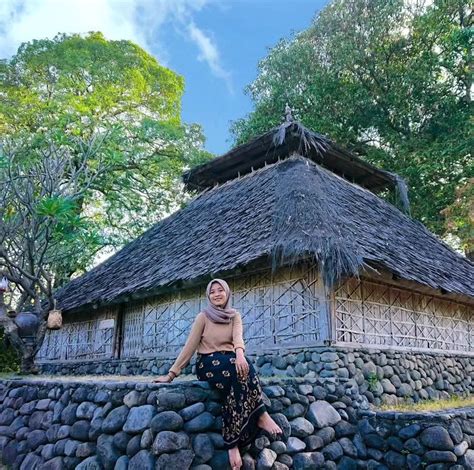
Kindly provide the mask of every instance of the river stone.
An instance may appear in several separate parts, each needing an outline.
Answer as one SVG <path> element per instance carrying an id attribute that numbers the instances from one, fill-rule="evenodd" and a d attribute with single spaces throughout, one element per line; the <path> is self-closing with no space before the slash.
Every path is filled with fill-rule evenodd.
<path id="1" fill-rule="evenodd" d="M 353 439 L 353 443 L 357 450 L 357 454 L 359 458 L 364 459 L 367 457 L 367 449 L 361 435 L 357 433 L 354 437 Z"/>
<path id="2" fill-rule="evenodd" d="M 413 395 L 413 388 L 409 385 L 410 384 L 402 383 L 398 389 L 397 391 L 397 395 L 400 396 L 405 397 L 409 397 Z"/>
<path id="3" fill-rule="evenodd" d="M 41 457 L 33 453 L 30 453 L 26 455 L 26 456 L 19 467 L 19 470 L 30 470 L 38 468 L 42 461 Z"/>
<path id="4" fill-rule="evenodd" d="M 54 444 L 50 443 L 50 444 L 45 445 L 41 451 L 41 455 L 45 460 L 46 461 L 52 459 L 54 456 Z"/>
<path id="5" fill-rule="evenodd" d="M 122 455 L 117 461 L 115 465 L 114 470 L 128 470 L 129 466 L 129 457 L 125 455 Z"/>
<path id="6" fill-rule="evenodd" d="M 472 449 L 468 449 L 461 460 L 459 462 L 465 466 L 465 468 L 473 469 L 474 467 L 474 450 Z"/>
<path id="7" fill-rule="evenodd" d="M 163 453 L 172 452 L 185 448 L 189 446 L 189 438 L 183 433 L 177 433 L 170 431 L 162 431 L 157 434 L 154 442 L 152 447 L 154 453 L 158 455 Z"/>
<path id="8" fill-rule="evenodd" d="M 78 407 L 76 411 L 76 417 L 79 419 L 92 419 L 92 418 L 97 407 L 94 403 L 90 402 L 82 402 Z"/>
<path id="9" fill-rule="evenodd" d="M 296 403 L 291 405 L 283 411 L 283 414 L 289 419 L 291 419 L 304 416 L 305 411 L 305 407 L 300 403 Z"/>
<path id="10" fill-rule="evenodd" d="M 423 455 L 426 449 L 421 444 L 418 439 L 414 438 L 412 438 L 405 441 L 404 446 L 405 449 L 414 454 L 421 455 Z"/>
<path id="11" fill-rule="evenodd" d="M 457 421 L 453 421 L 448 427 L 448 431 L 452 439 L 455 444 L 460 444 L 463 440 L 463 433 L 461 427 Z"/>
<path id="12" fill-rule="evenodd" d="M 134 456 L 136 453 L 140 451 L 141 447 L 141 436 L 139 435 L 134 435 L 130 440 L 127 445 L 126 452 L 127 456 L 130 457 Z"/>
<path id="13" fill-rule="evenodd" d="M 307 413 L 307 417 L 310 422 L 317 428 L 323 428 L 329 426 L 333 426 L 339 422 L 341 418 L 338 412 L 328 403 L 325 401 L 319 400 L 312 403 L 311 404 Z"/>
<path id="14" fill-rule="evenodd" d="M 324 445 L 326 445 L 333 441 L 335 437 L 335 432 L 333 428 L 331 427 L 324 427 L 316 432 L 316 436 L 320 437 L 323 441 Z"/>
<path id="15" fill-rule="evenodd" d="M 126 421 L 123 427 L 123 430 L 128 433 L 136 434 L 141 432 L 150 426 L 150 423 L 155 413 L 155 407 L 152 405 L 144 405 L 132 408 L 129 413 Z"/>
<path id="16" fill-rule="evenodd" d="M 200 402 L 198 402 L 187 407 L 180 411 L 179 414 L 185 421 L 188 421 L 194 418 L 205 411 L 205 407 L 204 403 Z"/>
<path id="17" fill-rule="evenodd" d="M 45 412 L 43 411 L 37 411 L 33 412 L 29 419 L 28 424 L 28 428 L 29 426 L 30 430 L 39 429 L 41 428 L 44 420 Z"/>
<path id="18" fill-rule="evenodd" d="M 7 426 L 11 424 L 15 417 L 15 413 L 13 409 L 14 408 L 7 408 L 1 412 L 0 415 L 0 425 L 5 426 Z"/>
<path id="19" fill-rule="evenodd" d="M 420 470 L 422 467 L 422 460 L 420 456 L 415 454 L 408 454 L 406 458 L 406 461 L 408 470 Z"/>
<path id="20" fill-rule="evenodd" d="M 357 470 L 358 468 L 357 461 L 352 458 L 347 456 L 343 456 L 339 461 L 337 464 L 336 468 L 340 470 Z"/>
<path id="21" fill-rule="evenodd" d="M 98 437 L 97 444 L 97 455 L 100 461 L 103 465 L 105 470 L 113 470 L 114 466 L 120 455 L 113 445 L 113 436 L 103 434 Z"/>
<path id="22" fill-rule="evenodd" d="M 199 458 L 199 462 L 202 463 L 206 462 L 212 458 L 214 451 L 214 446 L 210 437 L 206 434 L 202 433 L 195 436 L 193 440 L 192 445 L 195 455 Z"/>
<path id="23" fill-rule="evenodd" d="M 76 470 L 103 470 L 104 467 L 102 466 L 98 457 L 97 456 L 93 456 L 86 459 L 79 464 L 75 469 Z"/>
<path id="24" fill-rule="evenodd" d="M 65 445 L 64 452 L 66 456 L 74 456 L 78 447 L 80 442 L 79 441 L 71 440 L 67 440 L 66 444 Z"/>
<path id="25" fill-rule="evenodd" d="M 304 418 L 300 417 L 290 421 L 291 430 L 291 434 L 296 437 L 303 438 L 310 435 L 314 432 L 314 427 L 312 423 Z"/>
<path id="26" fill-rule="evenodd" d="M 69 425 L 73 424 L 76 420 L 76 413 L 78 405 L 74 403 L 70 403 L 72 404 L 67 405 L 61 413 L 61 422 L 64 424 L 69 424 Z"/>
<path id="27" fill-rule="evenodd" d="M 114 434 L 113 437 L 113 443 L 116 448 L 122 451 L 125 451 L 132 436 L 124 431 L 120 431 L 120 432 Z"/>
<path id="28" fill-rule="evenodd" d="M 151 429 L 147 429 L 142 433 L 140 441 L 140 446 L 142 449 L 146 449 L 151 447 L 154 439 L 153 433 Z M 128 442 L 127 440 L 127 444 L 128 446 Z"/>
<path id="29" fill-rule="evenodd" d="M 102 423 L 101 428 L 102 432 L 107 433 L 114 433 L 120 431 L 125 423 L 130 410 L 127 406 L 123 405 L 116 408 L 111 411 L 105 418 Z"/>
<path id="30" fill-rule="evenodd" d="M 324 463 L 324 458 L 322 454 L 318 452 L 303 452 L 298 454 L 293 457 L 293 466 L 294 470 L 310 470 L 318 468 L 321 468 Z"/>
<path id="31" fill-rule="evenodd" d="M 135 390 L 132 390 L 124 396 L 123 401 L 124 405 L 128 406 L 130 408 L 138 406 L 143 405 L 146 403 L 146 395 L 142 393 Z"/>
<path id="32" fill-rule="evenodd" d="M 281 397 L 285 395 L 285 391 L 282 387 L 277 385 L 272 385 L 274 386 L 268 386 L 263 388 L 263 392 L 265 393 L 268 398 L 274 398 Z"/>
<path id="33" fill-rule="evenodd" d="M 181 416 L 177 412 L 173 411 L 164 411 L 159 413 L 153 417 L 150 427 L 156 433 L 157 433 L 163 430 L 175 431 L 181 429 L 183 425 L 183 420 Z"/>
<path id="34" fill-rule="evenodd" d="M 158 395 L 157 400 L 157 405 L 168 409 L 177 410 L 184 408 L 186 399 L 182 393 L 168 392 L 163 392 Z"/>
<path id="35" fill-rule="evenodd" d="M 380 383 L 385 393 L 394 394 L 396 393 L 396 389 L 395 387 L 389 379 L 385 378 L 383 379 L 382 379 Z"/>
<path id="36" fill-rule="evenodd" d="M 325 444 L 322 438 L 316 435 L 311 435 L 306 438 L 305 441 L 307 447 L 306 448 L 307 450 L 312 451 L 317 450 L 322 448 Z"/>
<path id="37" fill-rule="evenodd" d="M 335 461 L 340 458 L 343 454 L 343 450 L 339 442 L 333 442 L 325 446 L 321 451 L 321 452 L 327 460 L 331 460 Z"/>
<path id="38" fill-rule="evenodd" d="M 156 470 L 188 470 L 192 463 L 194 456 L 193 452 L 190 450 L 181 450 L 172 454 L 164 454 L 160 456 L 157 460 L 156 465 Z M 225 466 L 215 467 L 216 468 L 226 468 Z"/>
<path id="39" fill-rule="evenodd" d="M 426 429 L 421 433 L 420 438 L 421 442 L 427 447 L 431 449 L 440 450 L 452 450 L 454 446 L 453 442 L 448 432 L 444 427 L 438 425 L 436 426 L 432 426 Z"/>
<path id="40" fill-rule="evenodd" d="M 76 451 L 76 456 L 81 458 L 85 458 L 94 455 L 96 451 L 96 445 L 93 443 L 88 442 L 84 442 L 84 443 L 79 444 Z"/>
<path id="41" fill-rule="evenodd" d="M 288 363 L 286 358 L 281 356 L 274 356 L 272 359 L 272 364 L 275 368 L 283 370 L 288 366 Z"/>
<path id="42" fill-rule="evenodd" d="M 454 451 L 455 455 L 459 457 L 460 457 L 465 454 L 469 447 L 469 445 L 466 441 L 462 441 L 461 443 L 455 446 Z"/>
<path id="43" fill-rule="evenodd" d="M 128 466 L 128 470 L 155 470 L 155 457 L 147 450 L 141 450 L 135 454 L 129 461 Z"/>
<path id="44" fill-rule="evenodd" d="M 41 445 L 47 444 L 48 440 L 45 431 L 41 430 L 34 430 L 27 434 L 27 445 L 28 449 L 35 450 Z"/>
<path id="45" fill-rule="evenodd" d="M 453 463 L 457 462 L 457 458 L 455 454 L 454 453 L 449 451 L 432 450 L 425 453 L 424 458 L 426 461 L 434 463 L 441 462 L 449 463 Z"/>
<path id="46" fill-rule="evenodd" d="M 39 467 L 39 470 L 64 470 L 64 467 L 63 458 L 59 456 L 51 459 L 46 462 Z M 91 470 L 98 470 L 98 467 L 92 467 L 91 465 Z M 77 465 L 76 469 L 80 467 L 78 466 Z M 84 469 L 84 467 L 81 468 Z"/>
<path id="47" fill-rule="evenodd" d="M 284 440 L 288 439 L 291 433 L 291 427 L 289 423 L 287 418 L 281 413 L 276 413 L 271 415 L 272 418 L 281 429 L 282 429 L 283 433 L 282 439 Z"/>
<path id="48" fill-rule="evenodd" d="M 345 437 L 342 438 L 338 440 L 338 441 L 341 446 L 343 450 L 344 454 L 350 457 L 356 458 L 358 457 L 358 453 L 357 449 L 354 444 L 349 438 Z"/>
<path id="49" fill-rule="evenodd" d="M 257 461 L 257 467 L 256 465 L 257 470 L 270 470 L 272 467 L 277 457 L 277 453 L 272 450 L 267 448 L 261 451 L 258 456 Z"/>
<path id="50" fill-rule="evenodd" d="M 74 439 L 76 439 L 80 441 L 88 441 L 89 432 L 90 428 L 90 422 L 85 420 L 80 420 L 78 421 L 77 421 L 71 426 L 70 431 L 70 436 Z"/>
<path id="51" fill-rule="evenodd" d="M 324 400 L 326 397 L 328 393 L 325 387 L 324 387 L 317 385 L 313 387 L 313 394 L 316 400 Z"/>
<path id="52" fill-rule="evenodd" d="M 187 432 L 196 432 L 207 431 L 213 427 L 215 421 L 215 417 L 209 412 L 205 411 L 199 415 L 184 424 L 184 430 Z"/>
<path id="53" fill-rule="evenodd" d="M 287 452 L 290 454 L 297 453 L 302 451 L 306 448 L 306 444 L 298 438 L 296 437 L 289 437 L 287 441 Z"/>
<path id="54" fill-rule="evenodd" d="M 421 429 L 420 425 L 416 424 L 412 424 L 401 429 L 398 434 L 402 439 L 409 439 L 415 437 L 421 430 Z"/>
<path id="55" fill-rule="evenodd" d="M 270 444 L 270 448 L 274 451 L 279 455 L 284 453 L 287 451 L 287 447 L 285 443 L 282 441 L 275 441 Z"/>
<path id="56" fill-rule="evenodd" d="M 385 454 L 384 459 L 387 465 L 390 469 L 401 469 L 405 468 L 406 464 L 406 457 L 403 455 L 395 451 L 391 450 L 390 450 Z"/>

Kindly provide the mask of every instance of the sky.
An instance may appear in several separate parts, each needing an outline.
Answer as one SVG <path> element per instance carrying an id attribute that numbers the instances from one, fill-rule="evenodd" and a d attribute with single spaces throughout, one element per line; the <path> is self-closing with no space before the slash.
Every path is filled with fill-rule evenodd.
<path id="1" fill-rule="evenodd" d="M 244 92 L 244 88 L 256 78 L 258 63 L 280 39 L 307 28 L 315 14 L 327 4 L 329 0 L 0 0 L 0 58 L 7 58 L 14 54 L 21 43 L 33 39 L 52 38 L 58 33 L 86 33 L 90 31 L 101 31 L 109 39 L 126 39 L 134 41 L 158 59 L 158 61 L 184 77 L 185 85 L 182 107 L 183 122 L 201 124 L 206 138 L 206 149 L 218 155 L 230 149 L 232 140 L 229 130 L 231 121 L 241 118 L 252 110 L 251 100 Z"/>

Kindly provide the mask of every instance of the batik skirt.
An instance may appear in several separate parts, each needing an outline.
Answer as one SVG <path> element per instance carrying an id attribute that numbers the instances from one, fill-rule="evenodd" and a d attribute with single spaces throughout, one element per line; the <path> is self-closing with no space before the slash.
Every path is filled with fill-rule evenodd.
<path id="1" fill-rule="evenodd" d="M 198 379 L 209 383 L 212 387 L 220 392 L 223 404 L 222 409 L 223 424 L 222 431 L 225 447 L 229 449 L 236 446 L 243 447 L 251 443 L 259 430 L 257 423 L 259 418 L 266 410 L 262 400 L 262 389 L 257 375 L 251 363 L 247 360 L 249 364 L 249 372 L 243 380 L 239 378 L 236 371 L 236 356 L 234 352 L 222 351 L 208 354 L 197 354 L 196 370 Z"/>

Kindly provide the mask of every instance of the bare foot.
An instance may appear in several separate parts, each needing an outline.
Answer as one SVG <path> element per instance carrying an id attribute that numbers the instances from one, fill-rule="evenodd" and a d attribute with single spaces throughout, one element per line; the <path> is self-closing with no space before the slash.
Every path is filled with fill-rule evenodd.
<path id="1" fill-rule="evenodd" d="M 277 424 L 270 416 L 267 411 L 260 416 L 258 423 L 258 426 L 269 433 L 271 435 L 275 437 L 284 434 L 282 430 Z"/>
<path id="2" fill-rule="evenodd" d="M 235 447 L 228 450 L 229 458 L 230 465 L 232 470 L 240 470 L 240 469 L 242 465 L 242 461 L 240 453 L 238 447 Z"/>

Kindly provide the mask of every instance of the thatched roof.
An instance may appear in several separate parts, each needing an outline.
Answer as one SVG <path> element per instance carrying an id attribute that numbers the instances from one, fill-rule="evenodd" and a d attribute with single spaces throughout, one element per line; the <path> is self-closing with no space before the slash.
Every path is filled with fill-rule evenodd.
<path id="1" fill-rule="evenodd" d="M 291 157 L 202 193 L 181 210 L 156 225 L 102 264 L 65 286 L 58 294 L 60 305 L 65 310 L 123 301 L 130 297 L 150 295 L 162 287 L 195 280 L 205 280 L 210 275 L 230 271 L 262 259 L 278 264 L 309 256 L 315 258 L 328 284 L 343 276 L 355 274 L 369 264 L 384 268 L 403 279 L 414 281 L 445 292 L 474 296 L 474 265 L 441 242 L 422 225 L 367 190 L 349 182 L 303 157 Z"/>
<path id="2" fill-rule="evenodd" d="M 225 154 L 205 164 L 192 169 L 184 174 L 183 179 L 188 189 L 202 190 L 246 174 L 286 157 L 294 152 L 304 156 L 352 182 L 376 192 L 386 188 L 399 188 L 400 180 L 398 176 L 378 168 L 363 160 L 354 154 L 342 148 L 325 136 L 306 128 L 299 122 L 289 121 L 244 144 L 236 147 Z"/>

